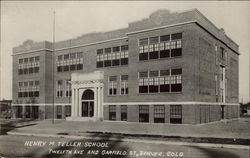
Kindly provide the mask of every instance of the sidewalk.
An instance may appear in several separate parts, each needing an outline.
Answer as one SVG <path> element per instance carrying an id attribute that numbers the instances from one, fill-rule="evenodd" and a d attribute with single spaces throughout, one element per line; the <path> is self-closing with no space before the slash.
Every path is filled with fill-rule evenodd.
<path id="1" fill-rule="evenodd" d="M 227 121 L 223 121 L 206 124 L 196 125 L 185 125 L 161 124 L 139 123 L 106 121 L 102 122 L 71 122 L 63 120 L 55 120 L 55 123 L 53 125 L 51 120 L 37 121 L 31 122 L 32 125 L 18 127 L 10 131 L 9 130 L 9 134 L 28 134 L 37 135 L 41 134 L 45 136 L 47 135 L 53 136 L 57 135 L 60 136 L 74 136 L 91 137 L 95 136 L 102 137 L 113 136 L 127 138 L 132 138 L 151 140 L 177 141 L 192 142 L 198 142 L 215 143 L 219 144 L 223 143 L 228 144 L 240 144 L 244 145 L 249 144 L 250 118 L 242 118 L 240 119 Z"/>

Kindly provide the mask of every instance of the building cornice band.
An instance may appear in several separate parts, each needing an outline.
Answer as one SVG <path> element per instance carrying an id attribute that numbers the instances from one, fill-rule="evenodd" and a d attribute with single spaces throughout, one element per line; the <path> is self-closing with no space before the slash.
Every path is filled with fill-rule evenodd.
<path id="1" fill-rule="evenodd" d="M 13 54 L 11 55 L 14 56 L 19 55 L 32 53 L 42 51 L 46 51 L 53 52 L 53 50 L 51 49 L 42 48 L 44 49 L 40 49 L 29 51 L 21 52 Z"/>
<path id="2" fill-rule="evenodd" d="M 240 104 L 238 103 L 225 103 L 209 102 L 190 102 L 186 101 L 188 102 L 122 102 L 106 103 L 102 104 L 105 105 L 228 105 L 235 106 Z M 53 105 L 53 103 L 42 103 L 38 104 L 12 104 L 12 106 L 51 106 Z M 71 103 L 54 103 L 54 104 L 55 105 L 71 105 Z"/>

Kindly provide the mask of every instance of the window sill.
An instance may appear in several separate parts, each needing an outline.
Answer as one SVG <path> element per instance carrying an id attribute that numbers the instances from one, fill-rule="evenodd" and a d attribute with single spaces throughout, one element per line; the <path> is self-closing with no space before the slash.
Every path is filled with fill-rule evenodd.
<path id="1" fill-rule="evenodd" d="M 137 93 L 137 95 L 152 95 L 165 94 L 183 94 L 183 92 L 156 92 L 154 93 Z"/>
<path id="2" fill-rule="evenodd" d="M 99 67 L 97 68 L 96 66 L 96 69 L 100 69 L 111 68 L 117 68 L 124 67 L 128 67 L 128 63 L 127 65 L 123 65 L 115 66 L 101 67 Z"/>
<path id="3" fill-rule="evenodd" d="M 139 62 L 143 62 L 154 61 L 164 60 L 177 59 L 175 58 L 179 59 L 177 58 L 182 58 L 182 56 L 177 56 L 175 57 L 161 58 L 153 59 L 143 60 L 139 60 Z"/>

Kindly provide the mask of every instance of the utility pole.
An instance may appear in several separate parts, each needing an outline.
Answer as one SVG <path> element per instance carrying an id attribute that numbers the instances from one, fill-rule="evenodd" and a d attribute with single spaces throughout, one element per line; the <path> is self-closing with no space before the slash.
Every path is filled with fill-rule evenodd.
<path id="1" fill-rule="evenodd" d="M 52 117 L 53 117 L 52 120 L 52 124 L 54 124 L 54 120 L 55 116 L 54 118 L 55 113 L 54 100 L 55 91 L 54 84 L 55 79 L 54 78 L 54 71 L 55 67 L 53 66 L 56 64 L 54 64 L 55 48 L 55 12 L 54 10 L 53 25 L 53 44 L 52 59 L 52 98 L 53 96 L 52 101 L 53 114 Z"/>

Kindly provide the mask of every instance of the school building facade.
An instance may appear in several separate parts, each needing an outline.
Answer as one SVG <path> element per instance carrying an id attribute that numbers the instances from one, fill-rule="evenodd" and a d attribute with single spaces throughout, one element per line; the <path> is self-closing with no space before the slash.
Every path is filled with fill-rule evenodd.
<path id="1" fill-rule="evenodd" d="M 219 29 L 197 10 L 193 9 L 187 11 L 172 13 L 166 10 L 160 10 L 153 13 L 147 18 L 136 22 L 129 23 L 127 28 L 101 33 L 92 33 L 83 35 L 77 38 L 56 42 L 53 50 L 53 43 L 47 41 L 41 42 L 26 41 L 20 46 L 13 48 L 13 102 L 12 106 L 14 118 L 39 119 L 65 119 L 72 121 L 106 120 L 136 122 L 167 123 L 196 124 L 235 118 L 239 117 L 239 105 L 238 101 L 239 93 L 238 61 L 239 55 L 239 46 L 226 35 L 223 29 Z"/>

